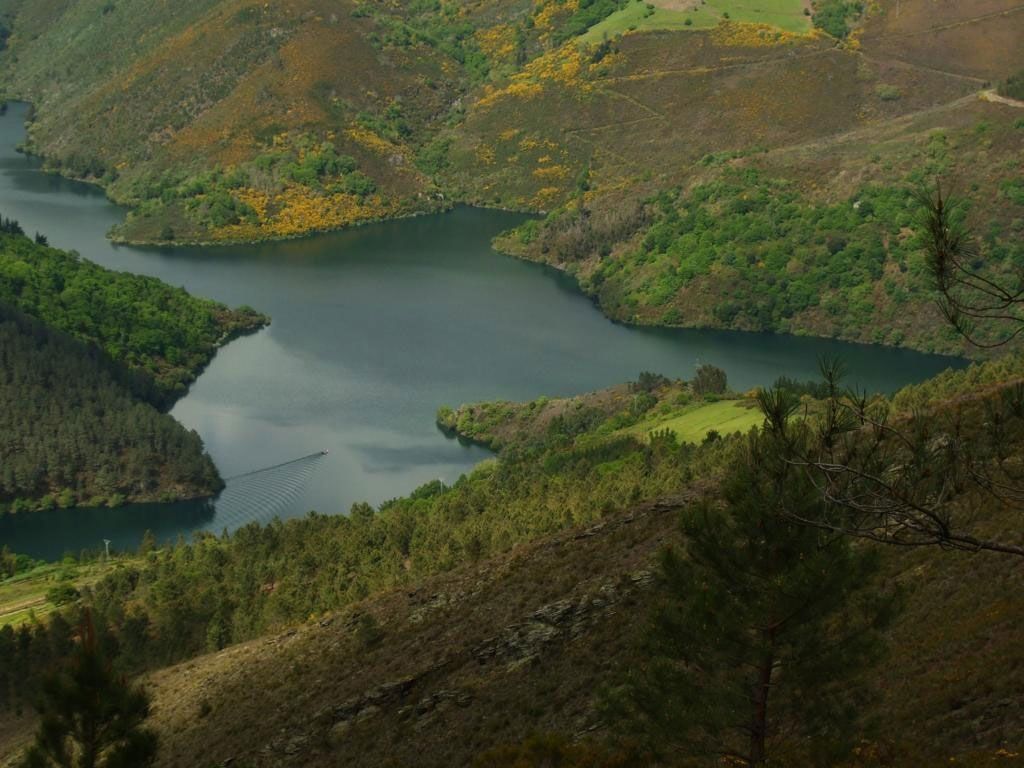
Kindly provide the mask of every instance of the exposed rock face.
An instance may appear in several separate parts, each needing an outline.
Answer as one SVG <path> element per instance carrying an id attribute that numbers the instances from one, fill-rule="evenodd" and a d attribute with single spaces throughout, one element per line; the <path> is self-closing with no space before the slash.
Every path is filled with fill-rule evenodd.
<path id="1" fill-rule="evenodd" d="M 474 648 L 473 655 L 481 663 L 492 661 L 509 661 L 512 670 L 524 661 L 538 658 L 549 645 L 578 638 L 591 626 L 613 612 L 617 603 L 630 592 L 653 583 L 655 574 L 647 569 L 633 573 L 626 581 L 604 583 L 595 592 L 568 598 L 543 606 L 532 613 L 527 621 L 505 627 L 499 635 Z"/>
<path id="2" fill-rule="evenodd" d="M 351 720 L 359 721 L 367 718 L 380 711 L 380 707 L 399 701 L 416 685 L 416 678 L 409 677 L 395 682 L 387 683 L 366 692 L 360 696 L 348 700 L 340 705 L 323 710 L 314 717 L 315 721 L 329 720 L 333 722 L 339 722 Z"/>
<path id="3" fill-rule="evenodd" d="M 594 589 L 544 605 L 530 613 L 524 621 L 505 626 L 499 633 L 469 649 L 468 656 L 482 666 L 505 665 L 498 673 L 513 673 L 523 666 L 539 662 L 545 654 L 557 652 L 558 646 L 584 636 L 588 629 L 615 611 L 616 605 L 629 594 L 652 584 L 655 578 L 654 573 L 644 568 L 614 582 L 607 582 Z M 432 678 L 444 668 L 457 666 L 463 659 L 452 657 L 416 676 L 409 676 L 379 685 L 339 704 L 322 708 L 313 718 L 314 727 L 328 744 L 338 746 L 359 724 L 393 713 L 400 721 L 411 721 L 414 729 L 419 730 L 429 727 L 434 717 L 453 706 L 463 708 L 473 705 L 473 695 L 468 691 L 455 688 L 443 688 L 423 693 L 416 698 L 417 693 L 430 687 Z M 298 754 L 313 740 L 308 736 L 294 736 L 288 739 L 279 738 L 265 748 L 263 754 L 287 758 Z M 436 608 L 459 602 L 446 595 L 433 595 L 428 607 Z M 423 614 L 417 611 L 409 619 L 418 623 L 423 620 Z"/>
<path id="4" fill-rule="evenodd" d="M 675 527 L 676 513 L 685 498 L 643 506 L 590 527 L 564 532 L 481 564 L 374 597 L 352 609 L 158 674 L 153 681 L 155 724 L 164 743 L 160 765 L 186 768 L 198 750 L 211 765 L 230 760 L 253 766 L 343 766 L 418 765 L 436 767 L 469 764 L 477 745 L 453 734 L 487 734 L 476 742 L 498 744 L 525 738 L 541 719 L 550 728 L 565 733 L 587 733 L 597 725 L 593 698 L 611 668 L 593 659 L 623 655 L 636 625 L 634 619 L 654 581 L 653 560 Z M 370 646 L 360 642 L 360 627 L 369 616 L 379 630 L 379 640 Z M 209 714 L 197 719 L 194 695 L 198 689 L 210 701 Z"/>

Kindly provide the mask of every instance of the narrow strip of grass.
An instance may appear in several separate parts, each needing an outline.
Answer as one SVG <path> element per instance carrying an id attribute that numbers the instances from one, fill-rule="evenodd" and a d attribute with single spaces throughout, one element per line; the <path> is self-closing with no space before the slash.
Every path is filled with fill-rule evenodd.
<path id="1" fill-rule="evenodd" d="M 40 618 L 56 609 L 47 599 L 47 594 L 51 588 L 62 582 L 70 583 L 77 589 L 93 585 L 109 572 L 129 562 L 129 558 L 116 558 L 107 563 L 89 563 L 84 565 L 64 563 L 47 564 L 7 580 L 0 582 L 0 627 L 7 625 L 16 627 L 35 618 Z"/>
<path id="2" fill-rule="evenodd" d="M 804 13 L 804 4 L 802 0 L 708 0 L 706 7 L 723 17 L 728 13 L 730 19 L 735 21 L 767 24 L 798 34 L 808 32 L 812 26 L 811 17 Z"/>
<path id="3" fill-rule="evenodd" d="M 635 31 L 648 31 L 667 30 L 672 31 L 706 29 L 713 28 L 726 18 L 735 21 L 767 24 L 793 33 L 806 33 L 811 27 L 810 18 L 804 14 L 802 0 L 709 0 L 688 11 L 674 10 L 660 6 L 661 2 L 648 3 L 643 0 L 635 0 L 593 27 L 578 39 L 584 43 L 599 43 L 604 39 Z"/>
<path id="4" fill-rule="evenodd" d="M 693 12 L 684 12 L 655 8 L 651 11 L 644 2 L 639 0 L 631 3 L 594 26 L 578 39 L 584 43 L 598 43 L 607 38 L 613 38 L 628 32 L 639 31 L 705 29 L 714 27 L 719 21 L 719 17 L 711 13 L 705 6 Z"/>
<path id="5" fill-rule="evenodd" d="M 760 426 L 763 421 L 763 414 L 748 400 L 730 400 L 711 403 L 705 403 L 689 406 L 679 412 L 646 420 L 628 428 L 624 432 L 646 438 L 652 431 L 671 430 L 681 442 L 700 443 L 710 431 L 714 430 L 722 434 L 730 434 L 734 432 L 747 432 L 750 428 Z"/>
<path id="6" fill-rule="evenodd" d="M 19 611 L 15 611 L 10 613 L 0 614 L 0 628 L 9 625 L 16 628 L 23 624 L 30 623 L 43 618 L 56 609 L 51 603 L 42 602 L 38 605 L 33 606 Z"/>

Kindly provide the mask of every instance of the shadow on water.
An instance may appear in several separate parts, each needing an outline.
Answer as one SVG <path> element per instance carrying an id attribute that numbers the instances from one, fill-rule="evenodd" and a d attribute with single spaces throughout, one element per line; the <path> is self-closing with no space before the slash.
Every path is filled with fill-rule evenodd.
<path id="1" fill-rule="evenodd" d="M 140 545 L 143 532 L 151 529 L 159 541 L 170 541 L 191 530 L 202 530 L 214 520 L 215 506 L 210 500 L 170 503 L 136 504 L 114 509 L 104 508 L 79 508 L 0 516 L 0 543 L 17 542 L 16 551 L 41 559 L 56 560 L 69 553 L 76 555 L 83 551 L 97 552 L 104 550 L 104 539 L 110 539 L 113 551 L 133 551 Z"/>
<path id="2" fill-rule="evenodd" d="M 171 414 L 199 434 L 225 477 L 329 449 L 315 470 L 275 508 L 269 490 L 256 488 L 256 496 L 221 495 L 211 520 L 208 509 L 184 505 L 52 513 L 31 521 L 0 521 L 0 543 L 32 555 L 95 547 L 102 537 L 135 547 L 148 527 L 172 537 L 199 529 L 232 529 L 247 519 L 265 520 L 269 508 L 283 518 L 317 512 L 344 513 L 357 501 L 378 503 L 440 478 L 449 483 L 492 454 L 480 446 L 443 439 L 434 419 L 437 407 L 484 400 L 568 396 L 632 380 L 643 370 L 689 379 L 698 363 L 712 363 L 727 371 L 731 386 L 739 391 L 771 383 L 782 374 L 797 379 L 817 378 L 817 359 L 825 353 L 842 357 L 854 375 L 850 382 L 873 391 L 889 392 L 963 362 L 955 359 L 819 339 L 717 331 L 636 328 L 610 322 L 577 288 L 573 279 L 549 268 L 504 257 L 490 247 L 493 236 L 525 220 L 522 215 L 463 207 L 442 215 L 386 222 L 298 240 L 219 248 L 115 246 L 105 236 L 124 216 L 97 188 L 42 173 L 38 161 L 13 151 L 24 135 L 25 105 L 14 104 L 0 120 L 0 213 L 20 220 L 27 232 L 43 232 L 54 246 L 74 250 L 105 267 L 153 276 L 231 305 L 248 304 L 273 317 L 271 327 L 225 346 Z"/>

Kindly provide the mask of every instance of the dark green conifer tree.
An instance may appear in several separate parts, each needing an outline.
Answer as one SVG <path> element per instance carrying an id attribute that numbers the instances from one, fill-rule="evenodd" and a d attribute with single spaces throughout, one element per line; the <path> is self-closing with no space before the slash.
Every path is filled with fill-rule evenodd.
<path id="1" fill-rule="evenodd" d="M 79 646 L 73 654 L 67 669 L 51 676 L 45 683 L 39 707 L 41 720 L 34 745 L 28 750 L 22 763 L 23 768 L 144 768 L 153 764 L 157 751 L 157 740 L 153 732 L 142 727 L 149 713 L 149 699 L 142 689 L 131 685 L 115 672 L 100 648 L 90 614 L 85 612 L 80 628 Z"/>
<path id="2" fill-rule="evenodd" d="M 665 552 L 662 567 L 664 593 L 651 631 L 648 662 L 633 672 L 628 684 L 613 696 L 613 710 L 641 728 L 652 744 L 677 755 L 724 758 L 745 766 L 766 765 L 770 751 L 841 748 L 852 740 L 851 726 L 856 700 L 849 682 L 881 650 L 880 631 L 892 613 L 893 598 L 880 589 L 862 590 L 877 570 L 874 552 L 852 546 L 848 539 L 793 522 L 780 513 L 785 509 L 805 509 L 821 502 L 804 474 L 785 470 L 785 465 L 766 454 L 761 438 L 752 435 L 725 471 L 719 500 L 709 501 L 686 513 L 683 522 L 686 546 Z"/>

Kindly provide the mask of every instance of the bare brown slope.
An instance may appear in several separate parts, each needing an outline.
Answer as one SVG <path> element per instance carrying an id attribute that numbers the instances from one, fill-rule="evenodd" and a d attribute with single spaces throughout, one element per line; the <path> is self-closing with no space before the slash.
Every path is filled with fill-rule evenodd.
<path id="1" fill-rule="evenodd" d="M 1024 22 L 1024 3 L 1016 0 L 900 0 L 885 3 L 882 11 L 868 20 L 861 39 L 864 52 L 882 59 L 906 62 L 922 69 L 931 69 L 981 80 L 999 80 L 1024 66 L 1024 49 L 1022 33 Z"/>
<path id="2" fill-rule="evenodd" d="M 603 683 L 615 680 L 620 666 L 636 662 L 650 602 L 656 552 L 675 539 L 677 512 L 686 499 L 673 499 L 638 509 L 588 529 L 561 533 L 480 565 L 428 581 L 416 589 L 376 595 L 346 613 L 313 619 L 305 625 L 156 673 L 148 681 L 155 700 L 152 722 L 162 741 L 160 766 L 234 765 L 271 766 L 462 766 L 493 745 L 516 742 L 541 729 L 580 738 L 602 737 L 595 709 Z M 867 679 L 875 692 L 862 717 L 878 725 L 877 748 L 863 751 L 885 759 L 856 765 L 918 766 L 944 764 L 1017 765 L 1004 755 L 1024 752 L 1024 649 L 1018 641 L 1024 630 L 1024 565 L 1009 557 L 887 549 L 886 569 L 906 590 L 905 608 L 889 634 L 890 655 Z M 0 719 L 0 754 L 12 760 L 30 738 L 32 719 Z M 992 531 L 1019 524 L 1019 517 L 997 515 L 986 527 Z"/>
<path id="3" fill-rule="evenodd" d="M 540 729 L 585 738 L 601 736 L 596 710 L 602 684 L 616 679 L 618 668 L 636 661 L 651 595 L 655 555 L 676 537 L 677 512 L 687 500 L 681 498 L 643 507 L 591 528 L 560 534 L 477 566 L 431 580 L 416 589 L 377 595 L 347 613 L 324 617 L 279 635 L 241 645 L 152 675 L 155 725 L 162 741 L 161 767 L 235 764 L 262 766 L 462 766 L 496 744 L 515 742 Z M 1024 690 L 1024 650 L 1017 641 L 1024 628 L 1024 605 L 1016 597 L 1024 583 L 1024 566 L 1008 558 L 928 551 L 912 553 L 888 549 L 887 569 L 907 591 L 906 607 L 890 634 L 891 656 L 868 680 L 877 692 L 863 718 L 878 721 L 887 765 L 916 766 L 957 756 L 991 757 L 998 750 L 1020 748 L 1024 713 L 1018 705 Z M 1013 524 L 1008 516 L 991 526 Z"/>
<path id="4" fill-rule="evenodd" d="M 397 591 L 371 599 L 347 614 L 328 617 L 273 638 L 246 644 L 154 675 L 155 717 L 163 746 L 162 766 L 193 766 L 198 755 L 213 763 L 233 758 L 258 765 L 443 766 L 467 765 L 474 754 L 501 742 L 519 738 L 540 727 L 572 734 L 585 732 L 596 723 L 593 710 L 596 692 L 615 664 L 627 659 L 636 640 L 637 601 L 651 582 L 651 559 L 674 531 L 678 501 L 645 507 L 590 529 L 559 535 L 473 568 L 427 582 L 415 591 Z M 382 637 L 373 645 L 373 632 L 359 628 L 364 616 L 372 616 Z"/>
<path id="5" fill-rule="evenodd" d="M 861 37 L 841 47 L 829 38 L 788 38 L 769 44 L 741 25 L 727 25 L 711 31 L 632 33 L 614 41 L 611 54 L 597 62 L 587 54 L 577 59 L 568 51 L 549 54 L 547 63 L 529 65 L 513 87 L 482 92 L 455 133 L 451 184 L 463 195 L 478 202 L 545 209 L 554 207 L 574 194 L 573 182 L 584 167 L 590 169 L 592 189 L 634 186 L 642 177 L 657 185 L 674 184 L 692 171 L 694 163 L 708 153 L 784 147 L 841 134 L 953 102 L 1024 66 L 1024 13 L 1011 2 L 958 3 L 927 0 L 891 0 L 878 4 Z"/>

